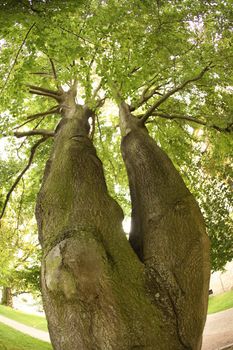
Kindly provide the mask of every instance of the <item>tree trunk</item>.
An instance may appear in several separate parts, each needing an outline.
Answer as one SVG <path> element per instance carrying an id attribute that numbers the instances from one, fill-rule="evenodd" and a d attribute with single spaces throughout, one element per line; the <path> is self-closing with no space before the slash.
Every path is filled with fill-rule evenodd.
<path id="1" fill-rule="evenodd" d="M 12 289 L 10 287 L 6 287 L 4 286 L 2 290 L 2 297 L 1 304 L 9 307 L 13 307 L 13 300 Z"/>
<path id="2" fill-rule="evenodd" d="M 38 223 L 40 241 L 43 248 L 42 274 L 41 278 L 43 301 L 52 343 L 55 350 L 123 350 L 130 349 L 165 350 L 184 349 L 174 326 L 154 301 L 155 296 L 150 295 L 146 280 L 145 267 L 134 252 L 124 234 L 122 228 L 123 213 L 120 206 L 108 195 L 101 162 L 97 156 L 93 145 L 88 136 L 88 122 L 91 112 L 88 108 L 75 105 L 73 100 L 67 97 L 61 122 L 57 130 L 53 151 L 47 164 L 42 185 L 37 202 L 36 214 Z"/>
<path id="3" fill-rule="evenodd" d="M 121 103 L 120 110 L 121 130 L 123 135 L 122 144 L 122 152 L 128 175 L 132 204 L 132 227 L 129 240 L 135 252 L 145 266 L 147 279 L 147 286 L 155 303 L 160 306 L 165 316 L 176 330 L 180 343 L 184 349 L 201 349 L 202 335 L 207 313 L 209 280 L 210 275 L 209 240 L 205 230 L 205 226 L 203 218 L 195 200 L 185 185 L 181 177 L 166 154 L 160 149 L 149 135 L 147 130 L 141 122 L 131 114 L 126 103 Z"/>

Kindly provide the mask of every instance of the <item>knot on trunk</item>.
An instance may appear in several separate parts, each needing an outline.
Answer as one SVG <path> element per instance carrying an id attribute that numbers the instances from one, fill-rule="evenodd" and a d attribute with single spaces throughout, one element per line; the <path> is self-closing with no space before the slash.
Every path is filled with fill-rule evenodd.
<path id="1" fill-rule="evenodd" d="M 55 293 L 61 293 L 69 300 L 75 299 L 84 300 L 90 302 L 94 299 L 98 298 L 104 278 L 103 252 L 101 252 L 101 248 L 94 238 L 90 238 L 86 241 L 80 237 L 70 238 L 66 238 L 50 250 L 50 251 L 45 258 L 45 277 L 46 285 L 49 291 Z"/>

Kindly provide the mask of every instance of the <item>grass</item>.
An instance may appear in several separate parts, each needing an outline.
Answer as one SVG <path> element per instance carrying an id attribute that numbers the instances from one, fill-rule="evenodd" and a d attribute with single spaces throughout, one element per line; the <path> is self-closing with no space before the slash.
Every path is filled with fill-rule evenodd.
<path id="1" fill-rule="evenodd" d="M 52 348 L 50 344 L 36 339 L 24 334 L 9 327 L 1 323 L 0 324 L 0 350 L 52 350 Z"/>
<path id="2" fill-rule="evenodd" d="M 48 331 L 47 326 L 47 322 L 45 318 L 46 317 L 41 316 L 33 315 L 25 313 L 18 311 L 6 306 L 0 305 L 0 315 L 4 316 L 11 319 L 26 325 L 40 330 L 47 331 Z"/>
<path id="3" fill-rule="evenodd" d="M 222 294 L 214 296 L 211 296 L 209 297 L 208 314 L 210 314 L 225 310 L 231 308 L 233 308 L 233 291 L 229 291 Z"/>

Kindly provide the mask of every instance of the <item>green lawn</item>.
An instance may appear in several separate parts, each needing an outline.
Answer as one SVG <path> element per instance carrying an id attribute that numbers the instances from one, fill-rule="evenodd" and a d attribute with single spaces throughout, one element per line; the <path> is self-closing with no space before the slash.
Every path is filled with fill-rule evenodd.
<path id="1" fill-rule="evenodd" d="M 33 315 L 21 312 L 2 305 L 0 305 L 0 315 L 7 317 L 16 321 L 24 324 L 44 331 L 48 331 L 47 326 L 47 322 L 45 318 L 41 316 Z"/>
<path id="2" fill-rule="evenodd" d="M 233 291 L 229 291 L 222 294 L 214 296 L 210 296 L 209 299 L 208 313 L 210 314 L 225 310 L 231 308 L 233 308 Z"/>
<path id="3" fill-rule="evenodd" d="M 24 334 L 9 327 L 1 323 L 0 324 L 0 350 L 52 350 L 52 348 L 50 344 L 36 339 Z"/>

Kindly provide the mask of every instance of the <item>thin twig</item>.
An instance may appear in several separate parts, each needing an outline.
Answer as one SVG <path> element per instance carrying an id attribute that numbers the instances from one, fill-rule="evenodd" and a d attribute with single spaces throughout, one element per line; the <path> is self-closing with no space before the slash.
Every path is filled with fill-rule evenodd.
<path id="1" fill-rule="evenodd" d="M 83 37 L 81 35 L 74 32 L 63 27 L 59 26 L 60 29 L 66 32 L 75 36 L 84 41 L 85 45 L 87 41 L 89 43 L 93 45 L 94 45 L 94 43 L 90 41 L 90 40 Z"/>
<path id="2" fill-rule="evenodd" d="M 0 216 L 0 220 L 1 220 L 4 214 L 8 203 L 11 195 L 14 190 L 23 176 L 29 168 L 31 165 L 33 161 L 33 159 L 37 149 L 41 143 L 45 142 L 45 141 L 49 138 L 44 136 L 44 137 L 41 138 L 32 146 L 30 156 L 27 164 L 20 174 L 18 176 L 11 187 L 6 196 L 3 206 Z"/>
<path id="3" fill-rule="evenodd" d="M 29 29 L 26 34 L 17 52 L 14 60 L 9 72 L 3 85 L 0 91 L 0 93 L 2 93 L 6 86 L 9 80 L 11 74 L 16 64 L 21 51 L 31 31 L 35 25 L 36 23 L 34 22 Z"/>
<path id="4" fill-rule="evenodd" d="M 23 188 L 22 190 L 20 198 L 19 206 L 18 210 L 17 219 L 16 227 L 14 231 L 14 232 L 18 231 L 19 227 L 21 214 L 22 210 L 23 199 L 25 190 L 25 185 L 23 177 L 22 179 Z"/>

